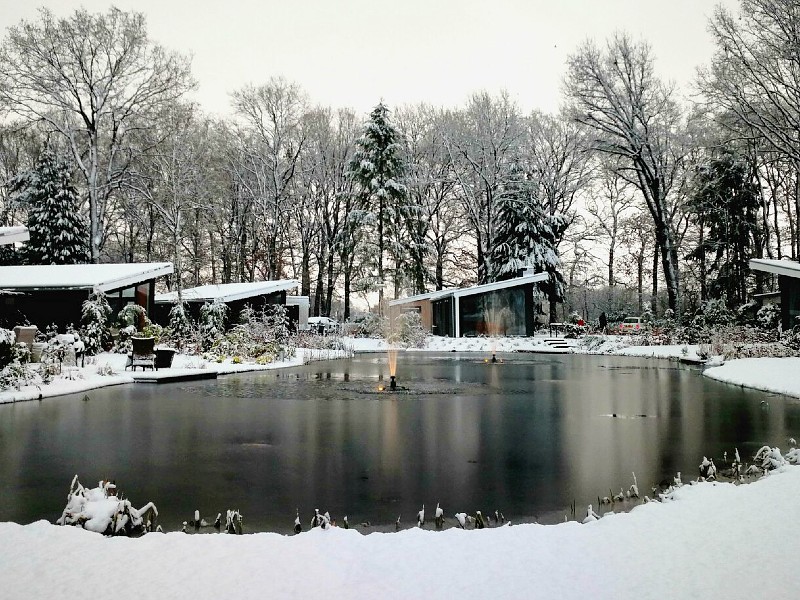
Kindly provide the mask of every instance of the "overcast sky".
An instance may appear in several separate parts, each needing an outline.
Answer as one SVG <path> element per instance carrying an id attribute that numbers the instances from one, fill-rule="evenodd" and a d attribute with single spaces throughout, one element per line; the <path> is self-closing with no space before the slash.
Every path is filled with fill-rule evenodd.
<path id="1" fill-rule="evenodd" d="M 621 29 L 652 43 L 660 75 L 685 87 L 692 81 L 696 67 L 708 61 L 712 48 L 706 22 L 719 2 L 735 9 L 737 0 L 258 0 L 118 0 L 112 4 L 121 8 L 145 13 L 151 38 L 168 47 L 192 55 L 193 72 L 199 84 L 196 98 L 209 113 L 229 113 L 229 93 L 248 83 L 260 84 L 276 74 L 301 84 L 313 102 L 338 107 L 348 106 L 365 113 L 381 99 L 391 106 L 420 102 L 448 106 L 461 106 L 473 91 L 507 89 L 523 109 L 557 110 L 567 56 L 587 37 L 600 42 Z M 0 23 L 4 27 L 37 17 L 37 6 L 47 6 L 58 15 L 65 15 L 81 5 L 93 12 L 106 10 L 112 3 L 103 0 L 0 0 Z"/>

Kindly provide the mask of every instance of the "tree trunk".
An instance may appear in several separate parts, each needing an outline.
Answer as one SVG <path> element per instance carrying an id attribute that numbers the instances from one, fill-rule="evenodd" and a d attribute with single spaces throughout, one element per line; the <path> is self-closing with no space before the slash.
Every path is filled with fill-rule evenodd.
<path id="1" fill-rule="evenodd" d="M 654 249 L 653 259 L 652 278 L 651 312 L 655 318 L 657 316 L 658 300 L 657 302 L 658 288 L 658 267 L 660 251 L 660 245 L 657 243 Z"/>

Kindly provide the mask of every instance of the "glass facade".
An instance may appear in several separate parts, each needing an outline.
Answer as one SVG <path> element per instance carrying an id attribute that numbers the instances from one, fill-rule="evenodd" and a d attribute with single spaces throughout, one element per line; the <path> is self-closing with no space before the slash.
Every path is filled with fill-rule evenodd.
<path id="1" fill-rule="evenodd" d="M 461 336 L 493 336 L 523 336 L 528 335 L 528 318 L 526 286 L 519 286 L 466 296 L 460 298 L 459 313 L 460 332 Z"/>
<path id="2" fill-rule="evenodd" d="M 784 329 L 789 329 L 800 323 L 798 319 L 800 316 L 800 279 L 784 276 L 779 276 L 779 286 L 781 293 L 781 301 L 782 325 Z"/>

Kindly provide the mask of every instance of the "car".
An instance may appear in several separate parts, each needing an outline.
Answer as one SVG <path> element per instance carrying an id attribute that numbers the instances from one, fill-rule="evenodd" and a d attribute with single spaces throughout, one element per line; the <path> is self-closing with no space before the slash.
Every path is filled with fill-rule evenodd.
<path id="1" fill-rule="evenodd" d="M 315 331 L 319 333 L 329 333 L 337 330 L 339 326 L 338 321 L 326 316 L 308 317 L 308 323 L 312 331 Z"/>
<path id="2" fill-rule="evenodd" d="M 619 325 L 618 330 L 620 334 L 629 334 L 638 333 L 642 331 L 644 324 L 642 317 L 626 317 Z"/>

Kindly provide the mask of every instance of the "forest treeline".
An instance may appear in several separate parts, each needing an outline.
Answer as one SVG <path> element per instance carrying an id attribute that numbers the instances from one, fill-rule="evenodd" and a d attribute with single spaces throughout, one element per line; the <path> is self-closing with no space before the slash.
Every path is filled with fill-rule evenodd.
<path id="1" fill-rule="evenodd" d="M 718 7 L 708 23 L 716 50 L 709 65 L 700 65 L 691 94 L 660 78 L 651 46 L 624 33 L 578 46 L 567 61 L 560 112 L 524 114 L 506 93 L 476 92 L 459 107 L 377 105 L 369 115 L 316 104 L 290 79 L 264 74 L 263 83 L 232 91 L 230 117 L 209 116 L 190 98 L 195 87 L 189 58 L 148 38 L 145 15 L 113 8 L 104 14 L 80 10 L 61 18 L 43 8 L 37 18 L 7 28 L 0 49 L 0 225 L 29 224 L 32 242 L 22 251 L 3 250 L 2 263 L 172 261 L 176 268 L 169 287 L 282 278 L 298 278 L 302 294 L 311 296 L 313 313 L 350 317 L 352 298 L 395 297 L 508 277 L 527 265 L 551 274 L 541 293 L 581 312 L 692 311 L 708 298 L 722 298 L 735 307 L 773 284 L 748 270 L 751 257 L 798 259 L 800 200 L 800 10 L 790 0 L 742 0 L 737 13 Z"/>

